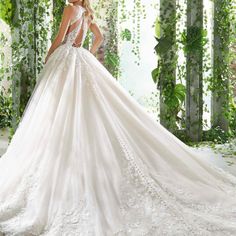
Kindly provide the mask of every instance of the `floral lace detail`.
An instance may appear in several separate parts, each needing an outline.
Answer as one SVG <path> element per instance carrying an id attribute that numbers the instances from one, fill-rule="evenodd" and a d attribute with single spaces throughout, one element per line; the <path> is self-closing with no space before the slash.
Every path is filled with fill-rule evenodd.
<path id="1" fill-rule="evenodd" d="M 0 224 L 0 236 L 2 232 L 6 236 L 71 236 L 75 235 L 82 236 L 91 236 L 95 235 L 93 229 L 93 215 L 91 214 L 94 210 L 91 204 L 87 203 L 86 200 L 80 200 L 77 205 L 73 203 L 73 209 L 69 208 L 63 208 L 67 211 L 62 211 L 58 210 L 51 224 L 44 225 L 44 222 L 37 221 L 36 224 L 29 222 L 29 225 L 22 228 L 22 219 L 26 213 L 26 209 L 34 200 L 36 196 L 34 195 L 38 194 L 38 183 L 39 173 L 40 169 L 31 173 L 25 176 L 20 185 L 16 193 L 12 194 L 5 203 L 1 205 L 0 212 L 0 222 L 6 222 Z"/>
<path id="2" fill-rule="evenodd" d="M 125 157 L 124 166 L 124 173 L 123 171 L 124 180 L 121 185 L 122 200 L 121 213 L 123 215 L 125 224 L 124 228 L 116 232 L 115 235 L 120 236 L 126 235 L 133 236 L 140 236 L 167 235 L 172 236 L 174 231 L 174 235 L 203 235 L 205 236 L 214 234 L 215 235 L 233 235 L 233 231 L 236 226 L 236 223 L 223 223 L 222 221 L 222 217 L 217 219 L 216 215 L 214 215 L 214 219 L 218 224 L 209 220 L 209 222 L 199 216 L 198 213 L 202 214 L 204 213 L 208 214 L 222 211 L 224 205 L 218 204 L 212 207 L 201 204 L 193 204 L 191 193 L 185 190 L 172 186 L 164 186 L 159 183 L 157 183 L 149 176 L 147 168 L 138 158 L 133 156 L 131 149 L 127 147 L 127 142 L 124 137 L 119 136 L 118 139 Z M 174 196 L 179 196 L 180 193 L 186 201 L 181 202 Z M 229 233 L 228 228 L 232 227 L 232 233 Z M 195 214 L 191 213 L 193 209 L 197 213 Z M 232 212 L 236 212 L 235 208 Z M 233 222 L 235 218 L 231 218 Z"/>
<path id="3" fill-rule="evenodd" d="M 236 209 L 229 209 L 227 216 L 231 216 L 231 223 L 227 222 L 222 222 L 222 217 L 216 216 L 226 210 L 223 203 L 218 203 L 214 205 L 203 204 L 194 200 L 193 194 L 186 189 L 181 188 L 179 185 L 171 185 L 162 181 L 156 182 L 149 174 L 147 166 L 136 156 L 132 152 L 125 137 L 121 135 L 117 135 L 117 139 L 124 156 L 123 163 L 123 181 L 121 184 L 121 192 L 122 204 L 120 210 L 125 222 L 123 228 L 115 232 L 114 235 L 121 236 L 127 235 L 132 236 L 141 236 L 165 235 L 172 236 L 174 231 L 176 236 L 179 235 L 183 236 L 196 235 L 208 236 L 213 235 L 228 235 L 233 236 L 236 225 L 235 221 Z M 89 76 L 86 80 L 86 82 L 91 92 L 101 101 L 102 97 L 99 87 Z M 232 183 L 232 188 L 228 185 L 227 187 L 219 182 L 219 186 L 225 189 L 232 197 L 235 192 L 234 184 L 235 179 L 232 175 L 227 175 Z M 225 172 L 213 166 L 211 167 L 221 173 L 222 177 L 226 178 Z M 215 215 L 207 220 L 204 217 L 211 214 Z M 158 180 L 159 176 L 155 174 L 154 178 Z M 181 199 L 176 197 L 181 195 Z M 149 212 L 146 212 L 148 208 Z M 232 228 L 232 234 L 230 232 Z"/>
<path id="4" fill-rule="evenodd" d="M 7 201 L 3 204 L 0 204 L 0 222 L 6 222 L 0 224 L 0 232 L 3 232 L 7 235 L 5 236 L 22 235 L 17 233 L 19 233 L 21 229 L 21 221 L 22 217 L 26 214 L 26 209 L 34 200 L 37 193 L 38 185 L 38 180 L 37 182 L 39 172 L 35 170 L 35 171 L 28 174 L 24 176 L 18 188 L 15 193 L 8 197 Z M 29 224 L 27 227 L 24 227 L 24 236 L 27 232 L 27 235 L 39 235 L 42 229 L 39 221 L 37 225 L 33 225 Z"/>
<path id="5" fill-rule="evenodd" d="M 98 88 L 95 82 L 94 83 L 91 79 L 87 78 L 85 81 L 86 84 L 90 91 L 92 91 L 92 93 L 96 96 L 94 97 L 99 98 L 99 95 Z"/>
<path id="6" fill-rule="evenodd" d="M 94 212 L 94 210 L 90 209 L 91 206 L 84 200 L 80 200 L 79 203 L 70 210 L 68 210 L 65 212 L 61 212 L 59 211 L 56 215 L 51 225 L 47 225 L 41 236 L 57 235 L 60 236 L 70 236 L 74 235 L 83 236 L 91 236 L 95 235 L 93 228 L 94 223 L 93 222 L 93 217 L 92 212 Z"/>

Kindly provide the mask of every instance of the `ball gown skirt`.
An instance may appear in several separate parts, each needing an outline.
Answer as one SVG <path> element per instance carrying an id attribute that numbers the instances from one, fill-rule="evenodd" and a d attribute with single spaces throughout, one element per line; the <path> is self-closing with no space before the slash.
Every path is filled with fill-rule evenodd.
<path id="1" fill-rule="evenodd" d="M 72 32 L 63 44 L 56 49 L 44 66 L 18 127 L 6 152 L 0 160 L 0 232 L 8 236 L 145 236 L 187 236 L 198 235 L 207 236 L 236 235 L 236 178 L 220 169 L 213 166 L 154 120 L 119 84 L 99 61 L 86 49 L 82 47 L 76 48 L 72 46 Z M 76 32 L 83 26 L 79 25 Z"/>

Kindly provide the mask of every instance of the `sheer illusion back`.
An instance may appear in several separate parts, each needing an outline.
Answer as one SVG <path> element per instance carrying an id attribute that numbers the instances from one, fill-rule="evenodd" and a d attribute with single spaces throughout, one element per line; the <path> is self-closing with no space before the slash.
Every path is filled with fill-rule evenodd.
<path id="1" fill-rule="evenodd" d="M 83 45 L 88 29 L 88 17 L 86 17 L 84 13 L 86 12 L 85 8 L 81 7 L 83 6 L 78 6 L 78 12 L 76 17 L 71 21 L 70 25 L 73 29 L 67 33 L 63 42 L 63 44 L 67 44 L 71 46 L 76 40 L 78 38 L 80 43 L 78 44 Z"/>

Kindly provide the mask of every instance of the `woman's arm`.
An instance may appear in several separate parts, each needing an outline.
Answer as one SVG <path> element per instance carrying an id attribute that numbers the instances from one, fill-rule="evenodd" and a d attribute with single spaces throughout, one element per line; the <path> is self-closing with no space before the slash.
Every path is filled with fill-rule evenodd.
<path id="1" fill-rule="evenodd" d="M 95 54 L 97 50 L 101 45 L 104 39 L 104 38 L 97 24 L 95 23 L 91 23 L 90 25 L 90 29 L 94 35 L 95 37 L 95 38 L 91 47 L 90 52 L 93 54 Z"/>
<path id="2" fill-rule="evenodd" d="M 59 29 L 58 33 L 51 46 L 46 57 L 45 62 L 46 63 L 51 54 L 55 51 L 55 50 L 63 41 L 65 37 L 66 33 L 68 29 L 71 18 L 71 14 L 73 9 L 71 9 L 73 8 L 69 5 L 65 7 L 64 10 L 61 23 Z"/>

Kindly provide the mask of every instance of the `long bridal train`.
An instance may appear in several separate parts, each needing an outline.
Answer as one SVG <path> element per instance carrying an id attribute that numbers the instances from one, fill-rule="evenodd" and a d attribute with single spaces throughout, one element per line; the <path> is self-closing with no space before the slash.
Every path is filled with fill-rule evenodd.
<path id="1" fill-rule="evenodd" d="M 143 109 L 119 84 L 94 56 L 86 49 L 73 47 L 72 43 L 82 26 L 87 24 L 81 7 L 81 22 L 74 32 L 70 33 L 63 44 L 51 55 L 40 76 L 20 123 L 6 152 L 0 160 L 0 231 L 8 236 L 106 236 L 117 235 L 121 236 L 162 235 L 174 236 L 205 235 L 236 235 L 236 178 L 225 172 L 212 166 L 154 120 Z"/>

